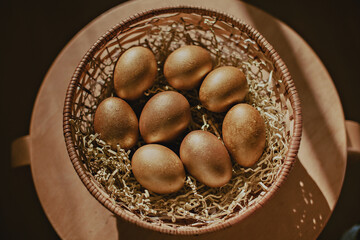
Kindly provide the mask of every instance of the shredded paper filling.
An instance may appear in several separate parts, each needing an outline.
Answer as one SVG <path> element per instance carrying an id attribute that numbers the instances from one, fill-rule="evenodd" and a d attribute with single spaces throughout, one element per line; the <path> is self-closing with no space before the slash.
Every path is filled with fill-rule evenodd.
<path id="1" fill-rule="evenodd" d="M 71 120 L 77 151 L 91 177 L 105 193 L 109 195 L 113 202 L 147 222 L 174 227 L 189 226 L 196 227 L 207 226 L 218 223 L 237 215 L 260 199 L 274 183 L 284 163 L 291 132 L 286 120 L 290 115 L 283 85 L 271 61 L 266 58 L 256 42 L 243 32 L 226 23 L 213 18 L 198 16 L 194 19 L 181 14 L 175 14 L 160 18 L 155 18 L 135 25 L 114 37 L 93 59 L 88 65 L 88 69 L 80 81 L 74 105 L 73 116 Z M 206 186 L 187 174 L 184 187 L 176 193 L 163 195 L 148 191 L 138 183 L 131 171 L 131 158 L 135 150 L 145 144 L 141 138 L 133 149 L 126 151 L 119 146 L 116 151 L 110 148 L 93 129 L 92 120 L 97 106 L 103 99 L 112 95 L 112 74 L 117 58 L 128 48 L 141 45 L 151 49 L 154 53 L 158 62 L 158 74 L 155 84 L 147 90 L 142 98 L 130 105 L 134 108 L 141 109 L 149 98 L 159 92 L 172 90 L 180 92 L 187 98 L 191 106 L 192 121 L 187 131 L 198 130 L 209 131 L 222 140 L 222 121 L 226 113 L 213 113 L 202 107 L 198 97 L 198 90 L 178 91 L 168 84 L 162 73 L 164 61 L 171 52 L 180 47 L 189 44 L 198 45 L 207 49 L 212 55 L 215 68 L 221 66 L 234 66 L 240 68 L 245 74 L 249 87 L 249 93 L 244 101 L 259 111 L 266 124 L 266 147 L 261 157 L 253 167 L 245 168 L 233 161 L 232 177 L 229 183 L 219 188 L 211 188 Z M 180 147 L 181 138 L 171 145 L 174 151 Z M 137 41 L 132 38 L 137 35 Z"/>

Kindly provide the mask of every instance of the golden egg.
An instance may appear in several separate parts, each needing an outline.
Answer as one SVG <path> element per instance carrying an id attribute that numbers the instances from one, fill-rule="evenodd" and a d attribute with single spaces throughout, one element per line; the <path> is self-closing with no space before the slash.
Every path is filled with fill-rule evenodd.
<path id="1" fill-rule="evenodd" d="M 247 94 L 249 89 L 246 78 L 243 72 L 239 69 L 235 67 L 231 66 L 223 66 L 225 67 L 220 67 L 210 72 L 206 77 L 201 85 L 199 92 L 199 98 L 203 106 L 207 109 L 214 112 L 222 112 L 226 111 L 233 105 L 237 103 L 243 102 Z"/>
<path id="2" fill-rule="evenodd" d="M 205 49 L 198 46 L 190 45 L 188 46 L 184 46 L 176 50 L 169 55 L 165 62 L 164 67 L 164 75 L 168 82 L 171 86 L 177 89 L 184 90 L 188 90 L 199 86 L 201 81 L 206 74 L 211 71 L 212 67 L 212 61 L 210 53 Z"/>
<path id="3" fill-rule="evenodd" d="M 196 130 L 189 133 L 183 140 L 180 147 L 180 158 L 188 172 L 199 181 L 210 187 L 220 187 L 229 182 L 232 176 L 232 165 L 230 157 L 224 145 L 216 136 L 209 132 L 200 130 Z"/>
<path id="4" fill-rule="evenodd" d="M 139 183 L 148 190 L 161 194 L 166 194 L 175 192 L 179 190 L 183 187 L 185 180 L 185 172 L 184 167 L 179 157 L 170 149 L 164 146 L 156 144 L 149 144 L 143 146 L 136 151 L 133 156 L 131 162 L 133 174 Z"/>
<path id="5" fill-rule="evenodd" d="M 255 164 L 261 156 L 265 148 L 266 136 L 265 124 L 259 112 L 255 108 L 248 104 L 241 103 L 236 105 L 229 110 L 224 119 L 222 128 L 223 140 L 227 149 L 234 160 L 242 166 L 249 167 Z"/>
<path id="6" fill-rule="evenodd" d="M 94 128 L 95 132 L 100 134 L 100 138 L 109 144 L 115 150 L 118 143 L 121 148 L 128 149 L 132 148 L 136 143 L 138 139 L 138 121 L 137 117 L 132 109 L 128 103 L 121 99 L 116 97 L 111 97 L 102 101 L 97 108 L 95 113 L 94 120 Z"/>
<path id="7" fill-rule="evenodd" d="M 166 91 L 154 95 L 145 105 L 140 115 L 139 124 L 140 133 L 146 143 L 167 142 L 174 140 L 177 137 L 187 128 L 191 120 L 190 105 L 186 98 L 180 93 L 173 91 Z"/>
<path id="8" fill-rule="evenodd" d="M 148 48 L 137 46 L 139 47 L 133 47 L 124 52 L 120 57 L 117 62 L 114 71 L 114 88 L 117 95 L 121 98 L 128 100 L 134 100 L 142 96 L 145 90 L 146 90 L 152 86 L 155 80 L 157 73 L 157 65 L 155 57 L 151 50 L 147 49 Z"/>

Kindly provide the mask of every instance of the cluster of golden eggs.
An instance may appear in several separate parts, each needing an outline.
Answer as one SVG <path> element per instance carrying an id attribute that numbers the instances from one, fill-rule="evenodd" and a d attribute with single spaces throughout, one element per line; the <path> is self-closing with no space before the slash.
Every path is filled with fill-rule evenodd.
<path id="1" fill-rule="evenodd" d="M 124 149 L 130 149 L 138 142 L 139 133 L 146 144 L 136 150 L 131 159 L 132 169 L 134 176 L 141 185 L 151 191 L 161 194 L 173 193 L 181 189 L 184 185 L 186 176 L 185 170 L 200 182 L 210 187 L 221 187 L 228 183 L 232 176 L 232 164 L 231 157 L 239 164 L 244 167 L 249 167 L 255 164 L 262 154 L 265 147 L 265 124 L 258 111 L 250 105 L 243 103 L 249 89 L 245 75 L 240 69 L 230 66 L 219 67 L 213 70 L 213 65 L 210 53 L 200 46 L 190 45 L 178 48 L 169 55 L 164 64 L 163 72 L 168 83 L 174 88 L 180 90 L 188 90 L 199 87 L 199 99 L 203 107 L 213 112 L 227 112 L 222 125 L 222 138 L 223 142 L 210 132 L 199 130 L 192 131 L 185 136 L 180 145 L 179 156 L 169 148 L 163 145 L 172 141 L 180 136 L 189 126 L 191 119 L 190 105 L 185 96 L 175 91 L 166 91 L 155 94 L 146 103 L 141 112 L 139 120 L 131 107 L 126 101 L 133 101 L 143 96 L 144 92 L 154 84 L 157 74 L 157 65 L 155 57 L 152 51 L 144 47 L 133 47 L 125 51 L 117 61 L 114 71 L 114 89 L 117 96 L 108 98 L 100 103 L 95 113 L 94 122 L 95 133 L 100 133 L 100 137 L 114 148 L 119 144 Z"/>

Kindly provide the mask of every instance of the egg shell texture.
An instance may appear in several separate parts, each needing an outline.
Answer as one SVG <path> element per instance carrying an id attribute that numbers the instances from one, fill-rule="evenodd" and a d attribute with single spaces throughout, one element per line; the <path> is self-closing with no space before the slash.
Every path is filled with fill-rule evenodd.
<path id="1" fill-rule="evenodd" d="M 249 167 L 255 164 L 261 156 L 264 150 L 266 141 L 266 130 L 264 121 L 259 112 L 255 108 L 248 104 L 241 103 L 236 105 L 229 110 L 224 119 L 222 128 L 223 140 L 227 149 L 234 160 L 242 166 Z"/>
<path id="2" fill-rule="evenodd" d="M 199 91 L 199 98 L 203 106 L 207 109 L 214 112 L 224 112 L 228 110 L 231 106 L 237 103 L 243 102 L 247 94 L 249 89 L 246 78 L 243 72 L 239 69 L 235 67 L 231 66 L 224 66 L 216 69 L 210 72 L 203 81 Z"/>
<path id="3" fill-rule="evenodd" d="M 168 82 L 171 86 L 177 89 L 184 90 L 188 90 L 199 86 L 203 78 L 207 73 L 211 71 L 212 67 L 212 61 L 210 53 L 205 49 L 199 46 L 189 45 L 177 49 L 169 55 L 164 64 L 164 75 Z"/>
<path id="4" fill-rule="evenodd" d="M 126 150 L 132 148 L 137 142 L 139 133 L 138 132 L 138 121 L 137 117 L 132 109 L 128 103 L 121 99 L 116 97 L 111 97 L 102 101 L 97 108 L 95 113 L 94 120 L 94 128 L 95 132 L 100 134 L 100 138 L 109 144 L 110 144 L 113 149 L 116 149 L 117 144 L 120 144 L 120 147 L 126 149 Z"/>
<path id="5" fill-rule="evenodd" d="M 154 83 L 157 72 L 157 65 L 155 57 L 151 50 L 144 47 L 133 47 L 127 50 L 121 55 L 116 64 L 114 71 L 114 88 L 117 95 L 121 98 L 128 100 L 134 100 L 139 98 L 143 95 L 144 91 L 151 87 Z"/>
<path id="6" fill-rule="evenodd" d="M 183 187 L 185 180 L 185 172 L 184 167 L 179 157 L 170 149 L 164 146 L 156 144 L 147 144 L 138 149 L 134 154 L 132 158 L 132 170 L 135 177 L 142 186 L 151 191 L 161 194 L 166 194 L 175 192 L 179 190 Z"/>
<path id="7" fill-rule="evenodd" d="M 232 165 L 230 157 L 224 145 L 216 136 L 209 132 L 200 130 L 196 130 L 189 133 L 183 140 L 180 147 L 180 158 L 184 164 L 188 172 L 199 181 L 210 187 L 220 187 L 229 182 L 232 176 Z"/>
<path id="8" fill-rule="evenodd" d="M 180 93 L 173 91 L 166 91 L 154 95 L 145 105 L 141 113 L 139 123 L 139 127 L 141 135 L 146 143 L 150 143 L 169 142 L 173 140 L 185 131 L 191 120 L 190 105 L 186 98 Z"/>

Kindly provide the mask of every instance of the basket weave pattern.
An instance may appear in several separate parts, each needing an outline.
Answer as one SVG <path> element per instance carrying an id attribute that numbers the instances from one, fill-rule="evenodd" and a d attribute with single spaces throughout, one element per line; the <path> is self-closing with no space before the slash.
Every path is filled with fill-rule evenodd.
<path id="1" fill-rule="evenodd" d="M 230 226 L 240 221 L 262 206 L 277 190 L 286 178 L 294 163 L 300 142 L 301 134 L 301 115 L 300 102 L 292 79 L 286 66 L 272 46 L 252 27 L 227 15 L 210 10 L 190 7 L 174 7 L 154 10 L 137 14 L 114 27 L 102 36 L 85 55 L 76 69 L 69 85 L 65 101 L 64 112 L 64 135 L 69 155 L 76 171 L 87 188 L 94 197 L 112 212 L 126 220 L 137 224 L 143 227 L 171 234 L 196 234 L 214 231 Z M 264 63 L 267 67 L 268 72 L 273 71 L 277 78 L 281 79 L 281 83 L 275 86 L 279 96 L 279 101 L 284 102 L 284 107 L 287 111 L 287 128 L 291 137 L 287 154 L 282 167 L 274 182 L 265 194 L 239 214 L 218 224 L 198 228 L 190 227 L 175 228 L 165 225 L 156 225 L 139 219 L 135 214 L 125 210 L 114 202 L 89 173 L 83 163 L 81 153 L 76 147 L 78 143 L 71 124 L 71 119 L 80 118 L 84 125 L 80 126 L 82 131 L 92 131 L 92 118 L 97 105 L 105 98 L 111 95 L 112 87 L 111 81 L 113 68 L 116 60 L 123 50 L 145 37 L 145 32 L 160 21 L 159 16 L 169 22 L 175 19 L 185 19 L 189 22 L 196 24 L 200 18 L 207 19 L 207 23 L 211 25 L 213 20 L 217 19 L 217 27 L 215 33 L 220 38 L 229 39 L 228 29 L 233 29 L 237 33 L 231 36 L 231 40 L 239 51 L 246 49 L 247 45 L 240 45 L 241 41 L 248 37 L 253 40 L 258 48 L 251 50 L 250 55 L 256 58 L 259 54 L 269 60 Z M 236 41 L 238 36 L 238 44 Z"/>

